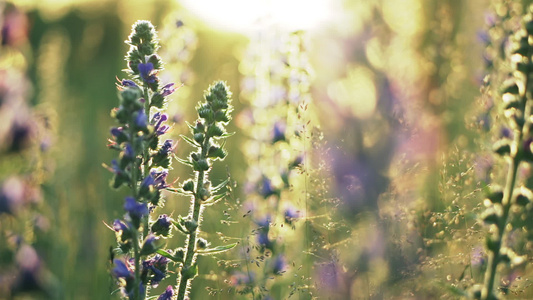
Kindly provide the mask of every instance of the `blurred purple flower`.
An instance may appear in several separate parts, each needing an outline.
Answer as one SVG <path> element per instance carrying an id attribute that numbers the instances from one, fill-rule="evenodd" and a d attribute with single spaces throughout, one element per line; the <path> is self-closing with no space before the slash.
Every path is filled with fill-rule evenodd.
<path id="1" fill-rule="evenodd" d="M 133 271 L 128 267 L 126 263 L 119 259 L 114 259 L 114 262 L 113 260 L 115 266 L 112 271 L 115 277 L 128 279 L 129 278 L 133 278 Z"/>
<path id="2" fill-rule="evenodd" d="M 277 275 L 284 273 L 287 267 L 287 263 L 285 258 L 283 255 L 279 255 L 274 259 L 273 266 L 273 273 Z"/>
<path id="3" fill-rule="evenodd" d="M 136 114 L 135 121 L 135 125 L 140 128 L 146 128 L 148 124 L 148 118 L 145 112 L 144 113 L 144 109 L 140 109 Z"/>
<path id="4" fill-rule="evenodd" d="M 292 222 L 296 219 L 300 217 L 300 212 L 295 209 L 294 207 L 290 206 L 285 209 L 284 216 L 285 222 L 288 224 L 292 224 Z"/>
<path id="5" fill-rule="evenodd" d="M 136 201 L 133 197 L 126 197 L 125 200 L 124 208 L 129 215 L 133 218 L 140 218 L 146 215 L 148 215 L 149 211 L 147 206 L 146 203 L 140 203 Z"/>
<path id="6" fill-rule="evenodd" d="M 286 125 L 283 123 L 279 121 L 278 121 L 274 123 L 274 126 L 272 130 L 272 142 L 273 144 L 279 141 L 283 141 L 286 139 L 285 135 Z"/>
<path id="7" fill-rule="evenodd" d="M 158 300 L 171 300 L 174 294 L 174 291 L 171 285 L 168 285 L 166 289 L 157 299 Z"/>
<path id="8" fill-rule="evenodd" d="M 12 215 L 16 214 L 21 207 L 26 203 L 25 191 L 27 188 L 22 180 L 16 177 L 10 177 L 1 184 L 0 189 L 0 213 L 12 214 Z"/>

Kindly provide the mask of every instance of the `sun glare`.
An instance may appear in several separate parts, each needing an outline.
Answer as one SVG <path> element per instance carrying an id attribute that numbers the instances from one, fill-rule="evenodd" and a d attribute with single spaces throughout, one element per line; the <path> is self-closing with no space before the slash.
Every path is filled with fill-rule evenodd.
<path id="1" fill-rule="evenodd" d="M 308 1 L 304 0 L 259 0 L 255 1 L 243 0 L 228 0 L 224 1 L 214 0 L 183 0 L 180 3 L 193 13 L 200 17 L 207 23 L 217 28 L 232 31 L 246 32 L 270 25 L 278 26 L 282 29 L 290 31 L 299 30 L 308 30 L 317 27 L 331 19 L 334 14 L 336 6 L 340 5 L 338 0 L 321 0 Z"/>

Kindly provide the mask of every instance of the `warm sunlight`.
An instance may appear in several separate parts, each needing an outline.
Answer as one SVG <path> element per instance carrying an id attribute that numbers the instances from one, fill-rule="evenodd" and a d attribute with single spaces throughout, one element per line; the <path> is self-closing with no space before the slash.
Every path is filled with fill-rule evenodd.
<path id="1" fill-rule="evenodd" d="M 225 1 L 211 0 L 185 0 L 180 2 L 189 10 L 201 18 L 214 27 L 227 30 L 245 32 L 267 25 L 274 25 L 290 31 L 316 28 L 332 18 L 334 12 L 340 4 L 338 0 L 317 0 L 313 1 L 297 0 L 259 0 L 255 1 L 239 0 L 229 0 Z"/>

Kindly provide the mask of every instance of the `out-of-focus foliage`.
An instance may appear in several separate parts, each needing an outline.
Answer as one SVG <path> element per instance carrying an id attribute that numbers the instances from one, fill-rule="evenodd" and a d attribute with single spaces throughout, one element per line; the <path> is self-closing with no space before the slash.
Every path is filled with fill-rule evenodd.
<path id="1" fill-rule="evenodd" d="M 104 142 L 113 123 L 108 113 L 116 103 L 115 76 L 121 77 L 130 25 L 140 18 L 153 21 L 159 33 L 164 70 L 159 73 L 163 81 L 184 85 L 172 95 L 168 108 L 174 124 L 169 132 L 176 140 L 189 129 L 183 120 L 193 121 L 196 117 L 195 107 L 204 90 L 213 80 L 226 80 L 234 96 L 235 122 L 227 130 L 234 133 L 225 146 L 229 156 L 210 175 L 212 182 L 222 182 L 229 172 L 232 180 L 224 200 L 204 211 L 203 237 L 215 244 L 240 243 L 229 252 L 199 258 L 199 271 L 191 290 L 191 299 L 287 299 L 290 295 L 304 299 L 454 299 L 465 296 L 477 284 L 482 284 L 488 256 L 484 241 L 489 228 L 481 221 L 486 189 L 505 181 L 506 166 L 491 150 L 495 140 L 511 135 L 501 116 L 501 87 L 513 69 L 505 55 L 511 47 L 510 36 L 517 31 L 530 0 L 359 0 L 331 1 L 338 6 L 334 18 L 312 29 L 294 32 L 270 25 L 267 17 L 239 33 L 213 29 L 175 1 L 44 1 L 16 0 L 19 15 L 9 16 L 6 3 L 0 24 L 12 24 L 3 32 L 0 53 L 0 197 L 7 192 L 38 190 L 39 198 L 24 197 L 18 217 L 6 213 L 0 198 L 0 299 L 9 299 L 4 287 L 19 269 L 16 251 L 26 251 L 23 257 L 38 257 L 42 264 L 53 299 L 113 299 L 114 281 L 110 274 L 110 247 L 115 245 L 114 234 L 102 222 L 120 218 L 125 194 L 110 192 L 110 174 L 100 164 L 113 160 Z M 525 264 L 519 268 L 500 270 L 494 289 L 511 300 L 533 298 L 531 265 Z M 517 228 L 506 242 L 531 260 L 531 241 L 520 223 L 512 223 Z M 189 199 L 168 193 L 165 208 L 174 217 L 187 214 Z M 192 171 L 174 163 L 167 182 L 189 179 Z M 190 149 L 180 140 L 175 154 L 186 158 Z M 28 128 L 28 139 L 13 137 L 14 128 Z M 183 238 L 177 237 L 168 246 L 183 246 Z M 23 245 L 12 242 L 13 233 L 22 236 Z M 522 178 L 532 170 L 520 168 Z M 305 6 L 294 17 L 305 14 Z"/>

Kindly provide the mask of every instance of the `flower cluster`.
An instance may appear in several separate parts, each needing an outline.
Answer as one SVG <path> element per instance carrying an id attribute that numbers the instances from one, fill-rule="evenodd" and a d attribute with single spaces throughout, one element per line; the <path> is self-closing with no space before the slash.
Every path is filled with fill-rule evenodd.
<path id="1" fill-rule="evenodd" d="M 111 137 L 108 147 L 118 152 L 118 158 L 112 161 L 110 169 L 113 173 L 112 185 L 115 189 L 125 185 L 130 191 L 130 196 L 125 198 L 123 207 L 125 212 L 124 218 L 115 220 L 112 227 L 116 234 L 119 252 L 125 255 L 124 259 L 115 259 L 113 273 L 120 285 L 124 295 L 131 299 L 145 299 L 148 286 L 155 287 L 166 277 L 169 252 L 161 250 L 165 238 L 171 236 L 172 219 L 164 213 L 152 221 L 149 217 L 156 207 L 164 206 L 162 191 L 168 188 L 167 177 L 175 144 L 172 140 L 161 138 L 171 128 L 166 123 L 168 115 L 161 111 L 166 105 L 167 97 L 175 91 L 173 82 L 161 86 L 158 73 L 162 68 L 162 62 L 156 52 L 159 48 L 155 29 L 149 21 L 138 21 L 133 26 L 132 32 L 127 43 L 131 46 L 126 57 L 130 79 L 120 80 L 118 84 L 120 102 L 118 108 L 113 109 L 112 115 L 120 125 L 111 129 Z M 174 291 L 170 290 L 161 295 L 162 300 Z"/>
<path id="2" fill-rule="evenodd" d="M 531 93 L 531 78 L 533 71 L 531 64 L 533 57 L 533 47 L 531 43 L 533 36 L 533 6 L 524 18 L 522 29 L 515 33 L 511 51 L 504 53 L 513 57 L 511 77 L 507 79 L 501 91 L 501 114 L 505 117 L 508 127 L 512 129 L 512 134 L 499 136 L 493 147 L 495 153 L 503 158 L 508 166 L 504 185 L 492 184 L 491 188 L 487 190 L 487 196 L 484 202 L 486 208 L 480 217 L 488 227 L 490 232 L 486 238 L 486 247 L 488 254 L 488 259 L 483 286 L 473 286 L 471 293 L 475 299 L 496 299 L 500 296 L 497 290 L 504 290 L 505 286 L 499 287 L 495 286 L 499 281 L 496 277 L 501 276 L 498 265 L 506 265 L 511 271 L 515 270 L 525 264 L 528 257 L 518 249 L 513 249 L 513 243 L 510 237 L 515 235 L 519 232 L 524 232 L 530 236 L 533 228 L 531 220 L 532 213 L 533 193 L 528 186 L 529 176 L 520 170 L 525 167 L 529 167 L 533 161 L 532 135 L 533 123 L 531 109 L 533 105 Z"/>
<path id="3" fill-rule="evenodd" d="M 239 293 L 249 294 L 253 297 L 286 297 L 269 292 L 292 275 L 280 276 L 289 271 L 295 272 L 294 277 L 303 278 L 309 277 L 306 269 L 297 274 L 298 270 L 290 270 L 288 261 L 303 265 L 306 258 L 287 249 L 302 249 L 305 245 L 305 223 L 299 221 L 308 213 L 304 210 L 308 199 L 293 192 L 293 189 L 305 190 L 307 177 L 306 155 L 310 149 L 310 114 L 307 108 L 310 101 L 309 86 L 313 72 L 310 66 L 305 49 L 305 36 L 301 33 L 282 33 L 274 30 L 268 34 L 260 33 L 257 39 L 252 39 L 245 59 L 242 63 L 242 68 L 245 78 L 243 82 L 243 94 L 250 102 L 251 109 L 242 113 L 239 117 L 239 125 L 248 137 L 244 148 L 250 150 L 244 153 L 248 163 L 247 174 L 245 211 L 250 211 L 254 222 L 249 230 L 252 237 L 243 247 L 243 254 L 246 265 L 247 272 L 238 274 L 249 277 L 246 285 L 230 283 Z M 299 282 L 293 285 L 293 292 L 307 283 Z M 283 241 L 292 242 L 288 248 Z"/>

